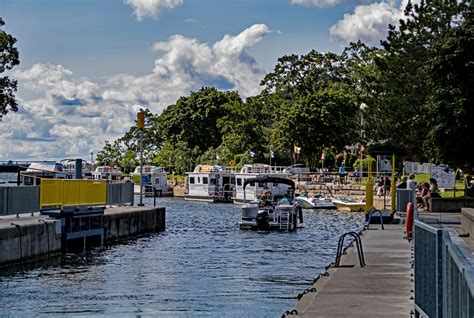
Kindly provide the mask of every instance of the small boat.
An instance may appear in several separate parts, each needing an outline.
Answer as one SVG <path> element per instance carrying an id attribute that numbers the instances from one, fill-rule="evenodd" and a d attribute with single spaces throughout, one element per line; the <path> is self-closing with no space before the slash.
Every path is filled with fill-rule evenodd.
<path id="1" fill-rule="evenodd" d="M 364 212 L 365 210 L 366 203 L 364 202 L 348 196 L 338 196 L 332 199 L 332 201 L 339 211 L 350 212 Z"/>
<path id="2" fill-rule="evenodd" d="M 313 195 L 312 197 L 308 198 L 308 197 L 304 195 L 300 195 L 295 198 L 295 199 L 299 206 L 300 206 L 304 209 L 335 209 L 337 208 L 333 201 L 333 199 L 329 197 L 325 197 L 320 195 Z"/>
<path id="3" fill-rule="evenodd" d="M 97 166 L 95 170 L 92 173 L 91 171 L 92 179 L 99 180 L 115 181 L 119 181 L 123 173 L 119 168 L 115 167 L 107 166 L 108 165 L 104 166 Z"/>
<path id="4" fill-rule="evenodd" d="M 280 231 L 295 231 L 298 227 L 302 227 L 303 221 L 302 209 L 299 205 L 295 204 L 294 195 L 295 185 L 294 181 L 286 178 L 264 176 L 260 177 L 246 179 L 243 185 L 245 200 L 245 187 L 251 183 L 260 183 L 264 184 L 271 183 L 285 184 L 289 186 L 289 194 L 277 202 L 273 202 L 273 195 L 264 196 L 255 199 L 251 202 L 247 203 L 242 206 L 241 218 L 239 222 L 239 226 L 241 230 L 248 230 L 269 231 L 273 230 Z"/>

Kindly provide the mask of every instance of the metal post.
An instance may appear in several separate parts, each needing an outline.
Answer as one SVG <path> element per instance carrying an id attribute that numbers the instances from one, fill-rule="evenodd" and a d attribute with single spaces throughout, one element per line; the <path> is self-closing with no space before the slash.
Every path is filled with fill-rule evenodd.
<path id="1" fill-rule="evenodd" d="M 140 200 L 138 205 L 141 206 L 145 205 L 143 203 L 143 129 L 141 129 L 140 132 Z"/>

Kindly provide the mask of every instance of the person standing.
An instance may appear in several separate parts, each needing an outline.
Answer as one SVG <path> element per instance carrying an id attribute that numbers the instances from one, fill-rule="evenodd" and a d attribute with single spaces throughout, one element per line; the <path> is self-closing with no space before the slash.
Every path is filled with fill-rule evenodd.
<path id="1" fill-rule="evenodd" d="M 407 189 L 410 189 L 414 191 L 416 187 L 416 184 L 414 178 L 415 180 L 415 176 L 412 172 L 409 176 L 407 183 Z"/>

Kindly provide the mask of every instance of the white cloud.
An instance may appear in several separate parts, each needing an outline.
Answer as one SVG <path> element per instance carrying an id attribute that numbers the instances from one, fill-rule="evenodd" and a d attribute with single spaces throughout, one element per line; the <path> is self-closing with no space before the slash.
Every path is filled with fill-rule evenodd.
<path id="1" fill-rule="evenodd" d="M 332 7 L 344 1 L 340 0 L 291 0 L 291 4 L 307 6 L 326 7 Z"/>
<path id="2" fill-rule="evenodd" d="M 260 92 L 259 83 L 265 73 L 252 56 L 248 55 L 247 50 L 262 40 L 269 31 L 267 25 L 255 24 L 235 36 L 227 35 L 212 45 L 179 35 L 171 36 L 168 40 L 155 43 L 151 48 L 159 54 L 150 73 L 139 76 L 123 74 L 117 74 L 100 83 L 86 78 L 76 78 L 73 72 L 61 65 L 35 64 L 30 69 L 12 71 L 13 77 L 19 81 L 19 113 L 11 113 L 4 117 L 0 125 L 0 159 L 60 159 L 66 157 L 78 157 L 89 158 L 91 149 L 95 153 L 103 147 L 105 139 L 111 141 L 123 135 L 134 122 L 137 110 L 141 107 L 147 107 L 155 113 L 160 113 L 167 105 L 175 103 L 180 96 L 188 96 L 190 91 L 195 91 L 204 86 L 213 86 L 222 90 L 238 90 L 243 98 Z M 22 98 L 29 91 L 37 92 L 34 97 Z"/>
<path id="3" fill-rule="evenodd" d="M 134 10 L 134 14 L 138 20 L 142 20 L 148 16 L 154 19 L 158 19 L 160 12 L 164 9 L 170 9 L 183 4 L 183 0 L 124 0 L 124 3 L 131 6 Z"/>
<path id="4" fill-rule="evenodd" d="M 344 14 L 343 18 L 330 28 L 330 33 L 332 37 L 338 38 L 346 42 L 354 42 L 360 39 L 364 42 L 370 44 L 378 44 L 380 40 L 386 38 L 388 31 L 388 24 L 398 26 L 400 20 L 405 18 L 404 14 L 404 10 L 409 0 L 402 0 L 399 8 L 395 1 L 383 2 L 356 6 L 353 14 Z M 419 0 L 416 0 L 411 3 L 419 3 Z"/>

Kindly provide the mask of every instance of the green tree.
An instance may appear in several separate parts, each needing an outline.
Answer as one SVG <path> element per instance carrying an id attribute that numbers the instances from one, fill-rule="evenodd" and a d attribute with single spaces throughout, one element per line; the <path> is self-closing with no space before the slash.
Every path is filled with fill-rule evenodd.
<path id="1" fill-rule="evenodd" d="M 474 166 L 474 141 L 470 136 L 474 130 L 473 122 L 474 114 L 474 21 L 472 1 L 469 5 L 460 8 L 460 12 L 454 21 L 450 21 L 450 26 L 443 35 L 436 39 L 433 44 L 434 58 L 428 62 L 428 72 L 430 80 L 430 89 L 431 93 L 427 103 L 428 107 L 428 120 L 429 128 L 424 146 L 426 151 L 438 161 L 456 164 L 460 166 Z"/>
<path id="2" fill-rule="evenodd" d="M 14 45 L 16 42 L 16 38 L 4 31 L 3 27 L 5 24 L 2 18 L 0 18 L 0 74 L 7 70 L 11 70 L 12 68 L 20 63 L 19 58 L 19 53 L 17 49 Z M 11 79 L 7 76 L 0 77 L 0 119 L 10 111 L 16 112 L 18 108 L 16 99 L 14 95 L 17 89 L 17 81 Z"/>
<path id="3" fill-rule="evenodd" d="M 201 154 L 210 148 L 216 148 L 221 144 L 222 136 L 220 131 L 217 126 L 217 120 L 227 114 L 224 105 L 230 102 L 240 101 L 239 95 L 235 92 L 221 92 L 214 88 L 203 88 L 197 92 L 192 92 L 189 97 L 182 97 L 173 105 L 168 106 L 159 117 L 160 128 L 163 138 L 169 141 L 173 144 L 183 141 L 187 143 L 190 149 L 198 148 Z"/>

